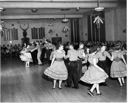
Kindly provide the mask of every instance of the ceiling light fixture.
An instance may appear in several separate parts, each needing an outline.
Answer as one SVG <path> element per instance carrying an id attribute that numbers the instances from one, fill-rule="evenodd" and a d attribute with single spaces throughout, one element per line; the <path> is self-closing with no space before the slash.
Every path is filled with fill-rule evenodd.
<path id="1" fill-rule="evenodd" d="M 64 19 L 62 19 L 62 23 L 66 23 L 69 22 L 69 18 L 68 20 L 64 14 Z"/>
<path id="2" fill-rule="evenodd" d="M 99 12 L 104 10 L 104 7 L 100 7 L 99 3 L 100 5 L 100 0 L 97 0 L 97 8 L 96 6 L 95 11 L 98 11 Z"/>

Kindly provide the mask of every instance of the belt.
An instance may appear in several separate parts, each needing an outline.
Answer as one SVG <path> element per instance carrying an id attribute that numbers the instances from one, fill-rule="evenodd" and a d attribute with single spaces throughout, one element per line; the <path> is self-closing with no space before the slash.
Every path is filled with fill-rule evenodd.
<path id="1" fill-rule="evenodd" d="M 69 61 L 72 62 L 77 62 L 77 60 L 73 60 L 75 61 Z"/>
<path id="2" fill-rule="evenodd" d="M 56 58 L 55 61 L 63 61 L 63 58 Z"/>
<path id="3" fill-rule="evenodd" d="M 120 59 L 114 59 L 113 61 L 114 61 L 118 62 L 122 60 Z"/>
<path id="4" fill-rule="evenodd" d="M 94 66 L 94 64 L 90 64 L 90 66 Z"/>

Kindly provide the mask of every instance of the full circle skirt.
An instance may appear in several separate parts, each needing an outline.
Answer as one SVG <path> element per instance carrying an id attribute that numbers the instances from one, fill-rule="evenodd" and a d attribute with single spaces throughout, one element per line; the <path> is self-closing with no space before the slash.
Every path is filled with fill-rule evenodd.
<path id="1" fill-rule="evenodd" d="M 82 76 L 80 80 L 82 81 L 90 84 L 99 83 L 105 82 L 105 81 L 108 77 L 108 76 L 105 72 L 100 70 L 94 66 L 92 65 L 90 66 L 89 66 L 88 70 L 87 70 L 83 76 Z"/>
<path id="2" fill-rule="evenodd" d="M 45 75 L 53 79 L 60 80 L 66 80 L 68 76 L 67 68 L 66 67 L 64 63 L 64 61 L 56 61 L 52 64 L 54 65 L 52 65 L 45 70 L 44 73 Z"/>
<path id="3" fill-rule="evenodd" d="M 32 62 L 33 61 L 32 58 L 31 53 L 25 53 L 20 55 L 21 60 L 26 62 L 29 61 L 27 62 Z"/>
<path id="4" fill-rule="evenodd" d="M 123 77 L 125 77 L 127 75 L 126 66 L 121 60 L 119 61 L 113 61 L 111 67 L 111 74 L 110 74 L 112 78 Z"/>

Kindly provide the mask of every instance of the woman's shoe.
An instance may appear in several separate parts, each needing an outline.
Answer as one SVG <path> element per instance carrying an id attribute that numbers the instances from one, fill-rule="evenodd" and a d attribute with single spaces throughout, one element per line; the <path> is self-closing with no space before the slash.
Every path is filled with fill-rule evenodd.
<path id="1" fill-rule="evenodd" d="M 120 87 L 124 86 L 122 85 L 124 84 L 120 84 Z"/>
<path id="2" fill-rule="evenodd" d="M 93 92 L 89 91 L 88 93 L 90 96 L 94 96 Z"/>
<path id="3" fill-rule="evenodd" d="M 73 87 L 71 88 L 79 89 L 79 87 Z"/>
<path id="4" fill-rule="evenodd" d="M 126 85 L 124 82 L 123 85 Z"/>
<path id="5" fill-rule="evenodd" d="M 59 89 L 62 89 L 62 87 L 59 87 Z"/>
<path id="6" fill-rule="evenodd" d="M 52 89 L 55 89 L 55 87 L 52 87 Z"/>
<path id="7" fill-rule="evenodd" d="M 72 86 L 66 85 L 65 86 L 65 87 L 70 88 Z"/>
<path id="8" fill-rule="evenodd" d="M 98 93 L 95 95 L 102 95 L 102 93 Z"/>

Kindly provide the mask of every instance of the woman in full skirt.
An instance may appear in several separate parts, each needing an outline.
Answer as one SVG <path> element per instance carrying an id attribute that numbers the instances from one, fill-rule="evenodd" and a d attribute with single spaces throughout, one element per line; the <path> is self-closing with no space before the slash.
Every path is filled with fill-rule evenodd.
<path id="1" fill-rule="evenodd" d="M 65 66 L 63 58 L 65 57 L 65 53 L 63 49 L 63 45 L 59 45 L 57 48 L 57 50 L 55 50 L 52 58 L 51 66 L 47 68 L 44 72 L 45 75 L 53 79 L 54 79 L 53 90 L 56 86 L 56 81 L 59 80 L 59 89 L 63 88 L 61 87 L 62 81 L 67 79 L 68 74 L 66 66 Z"/>
<path id="2" fill-rule="evenodd" d="M 113 61 L 111 67 L 111 77 L 114 78 L 118 78 L 119 83 L 122 88 L 123 84 L 125 84 L 124 77 L 128 76 L 127 75 L 126 66 L 126 62 L 123 55 L 123 52 L 119 50 L 116 50 L 112 52 Z"/>
<path id="3" fill-rule="evenodd" d="M 93 49 L 91 49 L 88 60 L 90 64 L 90 67 L 89 65 L 88 69 L 81 78 L 80 80 L 86 83 L 93 84 L 93 85 L 89 91 L 88 93 L 90 96 L 94 96 L 94 93 L 93 92 L 95 88 L 97 92 L 97 95 L 101 95 L 101 93 L 99 89 L 99 85 L 100 83 L 105 82 L 105 81 L 108 77 L 108 76 L 102 68 L 97 65 L 98 61 L 98 56 L 96 54 L 97 47 L 93 47 Z"/>
<path id="4" fill-rule="evenodd" d="M 31 53 L 27 50 L 29 50 L 28 47 L 29 49 L 29 44 L 28 46 L 23 48 L 23 50 L 19 53 L 21 53 L 20 58 L 21 60 L 25 62 L 25 66 L 27 67 L 31 67 L 29 65 L 31 64 L 29 63 L 33 61 L 32 58 Z"/>

